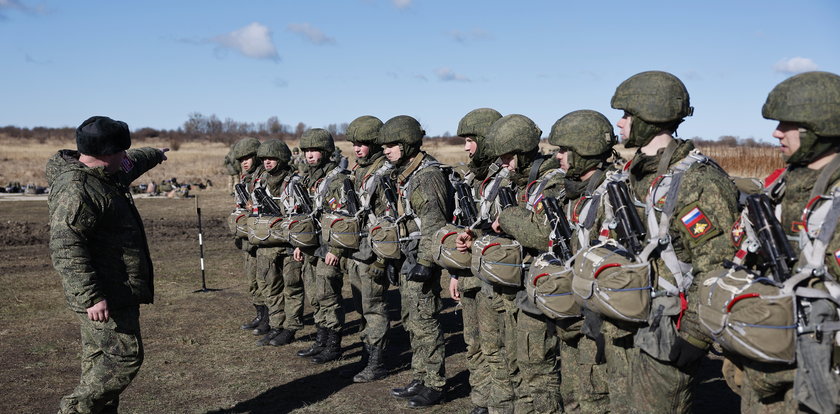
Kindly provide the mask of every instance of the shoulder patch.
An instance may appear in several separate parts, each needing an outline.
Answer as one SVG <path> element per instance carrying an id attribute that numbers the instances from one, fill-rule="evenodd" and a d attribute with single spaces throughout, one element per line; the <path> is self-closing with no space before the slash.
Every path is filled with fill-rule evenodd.
<path id="1" fill-rule="evenodd" d="M 703 236 L 712 232 L 715 228 L 711 221 L 699 207 L 695 205 L 693 208 L 688 209 L 688 211 L 680 216 L 680 221 L 687 231 L 689 236 L 694 239 L 698 239 Z"/>
<path id="2" fill-rule="evenodd" d="M 739 217 L 733 224 L 731 232 L 731 237 L 733 246 L 740 247 L 744 237 L 745 231 L 744 227 L 741 223 L 741 218 Z"/>
<path id="3" fill-rule="evenodd" d="M 838 250 L 834 252 L 834 257 L 839 267 L 840 265 L 840 249 L 838 249 Z"/>

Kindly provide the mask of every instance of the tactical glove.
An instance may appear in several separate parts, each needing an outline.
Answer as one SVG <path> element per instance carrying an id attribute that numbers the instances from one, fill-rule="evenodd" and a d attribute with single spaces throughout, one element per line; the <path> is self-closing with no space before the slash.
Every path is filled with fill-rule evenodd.
<path id="1" fill-rule="evenodd" d="M 422 265 L 418 263 L 411 269 L 406 278 L 409 281 L 419 282 L 422 283 L 431 280 L 436 273 L 435 268 L 427 266 Z"/>
<path id="2" fill-rule="evenodd" d="M 396 286 L 400 286 L 399 271 L 393 261 L 389 260 L 385 262 L 385 274 L 388 280 L 392 285 Z"/>
<path id="3" fill-rule="evenodd" d="M 707 351 L 706 349 L 698 347 L 689 342 L 678 335 L 675 343 L 671 349 L 669 356 L 669 358 L 674 364 L 676 366 L 681 369 L 685 369 L 706 355 Z"/>

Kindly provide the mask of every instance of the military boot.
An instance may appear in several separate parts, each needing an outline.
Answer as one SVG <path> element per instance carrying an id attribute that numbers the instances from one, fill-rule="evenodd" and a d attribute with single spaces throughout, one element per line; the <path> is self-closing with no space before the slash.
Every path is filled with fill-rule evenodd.
<path id="1" fill-rule="evenodd" d="M 416 395 L 409 400 L 408 405 L 411 408 L 418 408 L 431 406 L 443 402 L 445 394 L 444 390 L 435 390 L 424 385 L 423 385 Z"/>
<path id="2" fill-rule="evenodd" d="M 256 341 L 256 346 L 265 346 L 270 344 L 270 342 L 283 333 L 283 328 L 271 328 L 263 337 Z"/>
<path id="3" fill-rule="evenodd" d="M 294 330 L 283 329 L 281 333 L 270 340 L 268 344 L 272 346 L 279 346 L 286 345 L 290 343 L 294 340 L 295 332 Z"/>
<path id="4" fill-rule="evenodd" d="M 391 389 L 391 394 L 396 397 L 403 398 L 410 398 L 415 396 L 424 387 L 422 381 L 415 379 L 403 387 Z"/>
<path id="5" fill-rule="evenodd" d="M 296 354 L 301 357 L 309 357 L 314 356 L 322 352 L 326 344 L 328 333 L 329 331 L 325 328 L 318 326 L 317 327 L 316 337 L 314 343 L 310 347 L 305 349 L 299 350 Z"/>
<path id="6" fill-rule="evenodd" d="M 363 383 L 378 380 L 387 376 L 388 371 L 384 364 L 383 346 L 368 346 L 369 359 L 367 365 L 363 370 L 353 377 L 353 381 L 356 383 Z"/>
<path id="7" fill-rule="evenodd" d="M 252 331 L 253 335 L 264 335 L 268 333 L 270 329 L 269 323 L 269 319 L 268 310 L 267 306 L 262 305 L 260 309 L 260 319 L 258 323 Z"/>
<path id="8" fill-rule="evenodd" d="M 328 334 L 326 343 L 322 351 L 310 360 L 314 363 L 321 364 L 338 359 L 342 355 L 341 346 L 341 333 L 337 330 L 327 330 Z"/>
<path id="9" fill-rule="evenodd" d="M 368 364 L 370 351 L 369 350 L 369 345 L 363 342 L 362 345 L 362 354 L 359 362 L 352 364 L 347 365 L 346 368 L 340 371 L 339 375 L 343 378 L 351 379 L 363 369 Z"/>
<path id="10" fill-rule="evenodd" d="M 239 327 L 243 330 L 251 330 L 255 329 L 262 319 L 263 315 L 262 308 L 267 308 L 263 305 L 253 305 L 256 311 L 256 315 L 251 321 L 244 324 Z"/>

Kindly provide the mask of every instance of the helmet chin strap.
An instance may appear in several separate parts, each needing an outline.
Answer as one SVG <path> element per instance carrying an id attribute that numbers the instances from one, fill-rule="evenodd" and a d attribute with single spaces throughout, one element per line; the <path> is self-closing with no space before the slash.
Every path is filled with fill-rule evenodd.
<path id="1" fill-rule="evenodd" d="M 836 138 L 822 137 L 805 128 L 799 128 L 800 138 L 800 148 L 784 160 L 785 162 L 792 165 L 806 165 L 826 154 L 832 151 L 837 151 L 840 146 L 840 139 Z"/>

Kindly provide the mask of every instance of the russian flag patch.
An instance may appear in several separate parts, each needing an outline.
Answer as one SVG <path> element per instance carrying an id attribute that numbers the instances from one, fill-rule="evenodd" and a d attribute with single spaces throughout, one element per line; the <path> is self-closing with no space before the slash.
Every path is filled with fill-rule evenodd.
<path id="1" fill-rule="evenodd" d="M 687 213 L 680 218 L 681 222 L 685 227 L 692 238 L 698 238 L 706 234 L 714 228 L 711 222 L 699 207 L 694 207 Z"/>
<path id="2" fill-rule="evenodd" d="M 837 261 L 838 265 L 840 265 L 840 250 L 838 250 L 834 252 L 834 256 L 836 261 Z"/>

